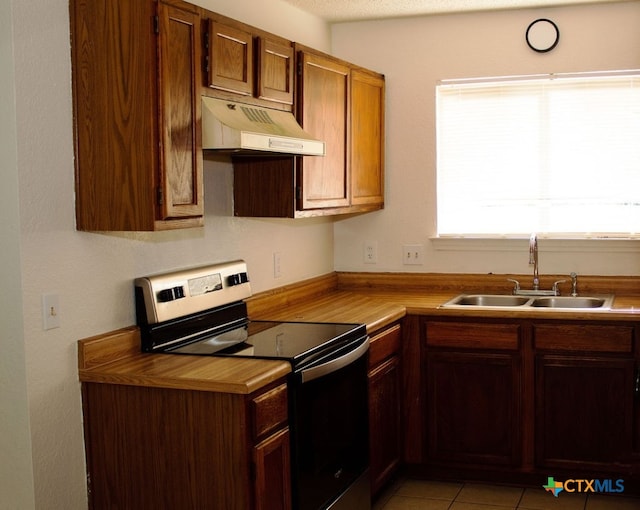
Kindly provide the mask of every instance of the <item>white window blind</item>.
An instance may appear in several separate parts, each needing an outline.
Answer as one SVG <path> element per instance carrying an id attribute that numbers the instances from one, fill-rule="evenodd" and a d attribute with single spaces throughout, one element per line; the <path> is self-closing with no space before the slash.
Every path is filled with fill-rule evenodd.
<path id="1" fill-rule="evenodd" d="M 633 237 L 640 233 L 640 74 L 636 72 L 502 79 L 482 81 L 443 82 L 436 87 L 437 103 L 437 204 L 438 236 L 470 236 L 524 234 L 535 232 L 579 237 L 588 236 Z"/>

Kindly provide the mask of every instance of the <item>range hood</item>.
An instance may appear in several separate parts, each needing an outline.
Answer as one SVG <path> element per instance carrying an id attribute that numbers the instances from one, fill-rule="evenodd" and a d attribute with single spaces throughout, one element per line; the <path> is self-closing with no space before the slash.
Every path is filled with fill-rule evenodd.
<path id="1" fill-rule="evenodd" d="M 203 149 L 239 153 L 279 154 L 325 156 L 325 143 L 316 139 L 304 131 L 290 112 L 259 107 L 202 96 L 202 139 Z"/>

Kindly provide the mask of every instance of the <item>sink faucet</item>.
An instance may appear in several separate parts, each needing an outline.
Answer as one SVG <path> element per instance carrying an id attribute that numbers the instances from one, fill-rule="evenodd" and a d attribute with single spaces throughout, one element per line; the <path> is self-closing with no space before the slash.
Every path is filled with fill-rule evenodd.
<path id="1" fill-rule="evenodd" d="M 538 256 L 538 246 L 537 237 L 536 233 L 532 233 L 530 237 L 529 246 L 529 265 L 533 264 L 534 268 L 533 279 L 533 290 L 539 290 L 539 279 Z"/>
<path id="2" fill-rule="evenodd" d="M 570 275 L 572 282 L 571 292 L 571 296 L 574 297 L 578 296 L 577 287 L 577 273 L 573 272 Z"/>

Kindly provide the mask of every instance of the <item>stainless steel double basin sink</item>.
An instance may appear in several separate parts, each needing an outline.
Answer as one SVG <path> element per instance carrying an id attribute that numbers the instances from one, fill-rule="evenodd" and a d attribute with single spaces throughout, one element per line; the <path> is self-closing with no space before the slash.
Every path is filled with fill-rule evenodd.
<path id="1" fill-rule="evenodd" d="M 540 296 L 485 294 L 461 294 L 443 304 L 440 308 L 475 309 L 492 309 L 519 310 L 526 309 L 530 310 L 579 311 L 583 310 L 594 311 L 603 311 L 610 310 L 614 299 L 614 295 L 582 296 Z"/>

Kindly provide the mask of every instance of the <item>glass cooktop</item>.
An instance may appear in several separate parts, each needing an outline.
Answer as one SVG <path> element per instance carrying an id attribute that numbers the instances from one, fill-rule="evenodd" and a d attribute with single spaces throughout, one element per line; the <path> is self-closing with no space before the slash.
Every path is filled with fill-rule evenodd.
<path id="1" fill-rule="evenodd" d="M 272 322 L 268 321 L 251 321 L 247 325 L 172 348 L 168 348 L 163 352 L 181 354 L 219 356 L 239 356 L 289 360 L 293 362 L 329 350 L 333 351 L 367 334 L 365 325 L 334 323 Z"/>

